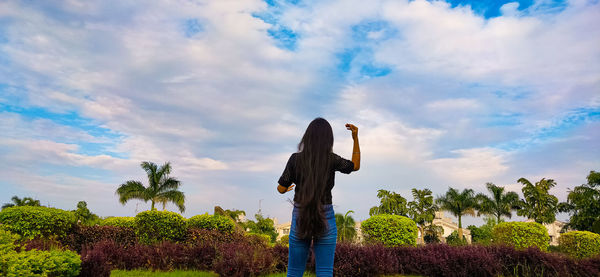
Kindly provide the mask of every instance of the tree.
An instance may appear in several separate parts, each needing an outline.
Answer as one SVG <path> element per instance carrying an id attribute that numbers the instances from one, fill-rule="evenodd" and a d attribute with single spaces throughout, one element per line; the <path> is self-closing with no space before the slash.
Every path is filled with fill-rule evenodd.
<path id="1" fill-rule="evenodd" d="M 219 206 L 215 206 L 214 209 L 214 214 L 224 216 L 230 218 L 234 221 L 235 225 L 236 231 L 241 232 L 245 231 L 244 225 L 242 221 L 240 219 L 240 215 L 246 215 L 245 211 L 241 210 L 228 210 L 230 209 L 225 210 L 223 209 Z"/>
<path id="2" fill-rule="evenodd" d="M 245 227 L 249 229 L 250 233 L 265 234 L 271 236 L 271 242 L 275 242 L 278 234 L 275 228 L 273 220 L 269 218 L 265 218 L 258 212 L 255 216 L 256 222 L 249 220 L 246 222 Z"/>
<path id="3" fill-rule="evenodd" d="M 553 179 L 547 179 L 543 178 L 534 185 L 528 180 L 524 178 L 520 178 L 518 182 L 524 185 L 522 191 L 524 199 L 520 200 L 518 205 L 517 214 L 534 220 L 538 223 L 551 223 L 555 221 L 555 216 L 558 209 L 558 199 L 556 196 L 549 194 L 549 190 L 557 184 Z"/>
<path id="4" fill-rule="evenodd" d="M 97 222 L 99 221 L 99 217 L 96 215 L 90 212 L 90 211 L 87 207 L 87 203 L 84 201 L 79 201 L 77 205 L 77 209 L 72 211 L 75 215 L 78 221 L 83 224 L 86 225 L 92 225 Z"/>
<path id="5" fill-rule="evenodd" d="M 571 216 L 569 222 L 565 227 L 583 231 L 590 231 L 600 234 L 600 172 L 591 171 L 587 177 L 587 184 L 583 184 L 574 188 L 573 190 L 569 190 L 569 192 L 566 203 L 562 203 L 558 206 L 561 212 L 569 212 Z"/>
<path id="6" fill-rule="evenodd" d="M 476 196 L 479 203 L 479 207 L 478 216 L 482 214 L 488 215 L 496 217 L 496 222 L 502 222 L 502 216 L 507 216 L 505 217 L 511 218 L 512 214 L 512 210 L 518 208 L 518 204 L 519 198 L 518 194 L 514 192 L 508 192 L 504 193 L 504 187 L 497 186 L 492 183 L 487 183 L 486 186 L 488 190 L 492 196 L 491 198 L 481 193 Z"/>
<path id="7" fill-rule="evenodd" d="M 471 239 L 472 243 L 487 245 L 492 243 L 492 233 L 493 227 L 497 225 L 496 219 L 492 217 L 486 217 L 484 221 L 487 222 L 483 225 L 479 227 L 472 225 L 467 227 L 471 232 Z"/>
<path id="8" fill-rule="evenodd" d="M 475 211 L 478 207 L 477 202 L 473 190 L 469 189 L 465 189 L 459 193 L 457 189 L 449 188 L 445 195 L 437 198 L 436 202 L 441 210 L 445 210 L 451 213 L 458 218 L 458 234 L 459 238 L 464 238 L 463 234 L 462 225 L 462 215 L 468 215 L 475 216 Z"/>
<path id="9" fill-rule="evenodd" d="M 349 214 L 355 212 L 351 210 L 344 215 L 339 213 L 335 214 L 337 231 L 338 236 L 338 240 L 343 241 L 347 241 L 352 242 L 356 236 L 355 221 Z"/>
<path id="10" fill-rule="evenodd" d="M 160 167 L 153 163 L 145 161 L 141 163 L 141 167 L 147 172 L 149 186 L 145 187 L 141 182 L 132 180 L 126 182 L 120 185 L 116 192 L 119 196 L 119 200 L 123 205 L 130 200 L 135 199 L 141 200 L 145 202 L 151 201 L 151 210 L 155 210 L 155 203 L 164 203 L 171 202 L 175 204 L 182 213 L 186 210 L 184 205 L 185 199 L 184 193 L 178 190 L 181 182 L 175 178 L 169 176 L 171 169 L 170 163 L 166 163 Z"/>
<path id="11" fill-rule="evenodd" d="M 7 203 L 2 206 L 2 209 L 10 207 L 19 206 L 40 206 L 40 201 L 34 199 L 30 197 L 26 197 L 22 198 L 22 199 L 14 195 L 11 199 L 12 203 Z"/>
<path id="12" fill-rule="evenodd" d="M 421 236 L 420 241 L 424 243 L 425 229 L 426 225 L 431 225 L 435 217 L 435 212 L 439 209 L 434 203 L 434 201 L 431 190 L 427 189 L 419 190 L 414 188 L 412 189 L 413 201 L 408 203 L 409 210 L 408 212 L 411 218 L 416 222 L 420 232 Z"/>
<path id="13" fill-rule="evenodd" d="M 385 190 L 381 189 L 377 192 L 377 196 L 380 200 L 380 205 L 372 207 L 369 212 L 370 216 L 381 214 L 392 214 L 396 215 L 407 216 L 408 212 L 406 199 L 399 194 Z"/>

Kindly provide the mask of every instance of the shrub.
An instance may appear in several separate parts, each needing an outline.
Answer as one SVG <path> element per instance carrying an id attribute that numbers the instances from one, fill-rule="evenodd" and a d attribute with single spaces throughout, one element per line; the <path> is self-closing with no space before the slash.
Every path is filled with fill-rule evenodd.
<path id="1" fill-rule="evenodd" d="M 517 249 L 523 249 L 531 247 L 537 247 L 545 252 L 548 247 L 550 239 L 546 228 L 541 224 L 533 222 L 502 222 L 495 226 L 493 230 L 493 237 L 494 243 L 504 244 L 515 247 Z"/>
<path id="2" fill-rule="evenodd" d="M 206 214 L 194 216 L 188 219 L 188 226 L 197 228 L 201 229 L 212 230 L 218 230 L 218 231 L 230 233 L 234 231 L 235 225 L 234 221 L 230 218 L 224 216 L 218 215 L 209 215 L 207 212 Z"/>
<path id="3" fill-rule="evenodd" d="M 183 240 L 185 238 L 186 230 L 186 223 L 184 218 L 178 213 L 167 211 L 157 211 L 147 211 L 139 213 L 135 218 L 135 230 L 139 240 L 144 243 L 152 243 L 159 242 L 164 240 L 179 241 Z"/>
<path id="4" fill-rule="evenodd" d="M 408 218 L 403 216 L 383 214 L 373 216 L 361 223 L 361 228 L 366 242 L 371 242 L 382 243 L 387 246 L 411 245 L 415 246 L 418 230 L 415 222 Z"/>
<path id="5" fill-rule="evenodd" d="M 15 247 L 15 242 L 19 240 L 21 236 L 19 236 L 1 228 L 0 229 L 0 256 L 1 256 L 5 253 L 12 252 L 10 251 L 15 251 L 16 245 Z"/>
<path id="6" fill-rule="evenodd" d="M 385 274 L 393 274 L 398 272 L 398 261 L 395 256 L 392 248 L 387 248 L 381 245 L 373 245 L 362 247 L 358 247 L 352 244 L 346 243 L 341 243 L 336 246 L 334 261 L 334 270 L 335 276 L 377 276 Z"/>
<path id="7" fill-rule="evenodd" d="M 87 245 L 91 245 L 103 240 L 110 240 L 120 245 L 131 245 L 137 242 L 136 234 L 133 228 L 127 227 L 105 226 L 88 226 L 76 225 L 65 239 L 61 240 L 62 244 L 69 248 L 79 252 Z"/>
<path id="8" fill-rule="evenodd" d="M 246 233 L 247 240 L 251 245 L 264 246 L 270 246 L 271 236 L 266 234 L 250 233 Z"/>
<path id="9" fill-rule="evenodd" d="M 222 276 L 255 276 L 273 273 L 275 270 L 275 261 L 273 255 L 272 249 L 267 247 L 260 247 L 254 246 L 248 243 L 240 242 L 223 244 L 219 249 L 218 257 L 215 262 L 213 267 L 214 271 Z"/>
<path id="10" fill-rule="evenodd" d="M 218 245 L 223 243 L 244 240 L 245 238 L 243 234 L 235 233 L 229 234 L 220 232 L 216 230 L 210 230 L 191 228 L 187 232 L 185 242 L 186 244 L 199 245 L 208 245 L 216 247 Z"/>
<path id="11" fill-rule="evenodd" d="M 133 217 L 109 217 L 100 221 L 99 225 L 104 226 L 129 227 L 132 228 L 135 226 L 135 218 Z"/>
<path id="12" fill-rule="evenodd" d="M 283 235 L 279 240 L 279 244 L 286 246 L 289 246 L 289 235 Z"/>
<path id="13" fill-rule="evenodd" d="M 459 238 L 458 233 L 457 231 L 453 231 L 447 238 L 446 236 L 446 242 L 448 245 L 455 246 L 459 246 L 466 245 L 468 244 L 464 234 L 462 239 Z"/>
<path id="14" fill-rule="evenodd" d="M 81 261 L 79 255 L 71 251 L 48 251 L 30 250 L 32 251 L 12 252 L 2 255 L 0 271 L 4 276 L 12 277 L 23 276 L 78 276 L 80 272 Z"/>
<path id="15" fill-rule="evenodd" d="M 595 256 L 600 255 L 600 235 L 587 231 L 573 231 L 562 234 L 559 238 L 559 244 L 561 252 L 565 253 L 573 257 L 580 258 L 586 258 Z"/>
<path id="16" fill-rule="evenodd" d="M 75 216 L 71 212 L 53 208 L 32 206 L 17 206 L 3 209 L 0 213 L 0 223 L 4 224 L 6 229 L 25 238 L 34 238 L 39 236 L 46 237 L 55 236 L 64 237 L 74 224 L 76 220 Z"/>

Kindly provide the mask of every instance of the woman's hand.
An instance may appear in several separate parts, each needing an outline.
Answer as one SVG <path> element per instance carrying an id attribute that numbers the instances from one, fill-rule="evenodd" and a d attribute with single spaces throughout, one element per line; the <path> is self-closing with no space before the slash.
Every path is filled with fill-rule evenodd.
<path id="1" fill-rule="evenodd" d="M 348 130 L 351 130 L 353 136 L 356 136 L 358 132 L 358 128 L 355 125 L 347 123 L 346 125 L 345 125 Z"/>
<path id="2" fill-rule="evenodd" d="M 292 190 L 293 190 L 293 189 L 295 185 L 293 183 L 291 186 L 287 188 L 280 185 L 278 185 L 277 190 L 282 194 L 283 194 Z"/>

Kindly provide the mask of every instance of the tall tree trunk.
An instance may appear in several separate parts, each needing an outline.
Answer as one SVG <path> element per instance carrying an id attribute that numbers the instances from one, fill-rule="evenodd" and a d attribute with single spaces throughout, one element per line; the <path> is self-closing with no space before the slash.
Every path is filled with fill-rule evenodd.
<path id="1" fill-rule="evenodd" d="M 459 214 L 458 219 L 458 235 L 460 240 L 462 241 L 463 239 L 463 235 L 462 226 L 461 217 Z"/>
<path id="2" fill-rule="evenodd" d="M 151 210 L 154 211 L 155 209 L 155 204 L 154 200 L 152 200 L 151 205 Z"/>
<path id="3" fill-rule="evenodd" d="M 420 225 L 418 227 L 421 234 L 420 243 L 423 244 L 424 244 L 424 227 Z"/>

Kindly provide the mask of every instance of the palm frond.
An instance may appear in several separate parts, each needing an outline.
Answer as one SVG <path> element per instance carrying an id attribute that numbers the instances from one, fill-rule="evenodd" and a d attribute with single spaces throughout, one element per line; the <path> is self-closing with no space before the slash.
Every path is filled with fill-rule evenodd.
<path id="1" fill-rule="evenodd" d="M 125 183 L 121 184 L 117 190 L 116 189 L 116 194 L 119 195 L 119 200 L 121 204 L 125 204 L 128 200 L 135 199 L 143 200 L 145 203 L 149 199 L 148 194 L 146 187 L 144 187 L 142 183 L 138 181 L 130 180 Z"/>

